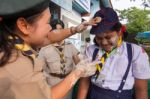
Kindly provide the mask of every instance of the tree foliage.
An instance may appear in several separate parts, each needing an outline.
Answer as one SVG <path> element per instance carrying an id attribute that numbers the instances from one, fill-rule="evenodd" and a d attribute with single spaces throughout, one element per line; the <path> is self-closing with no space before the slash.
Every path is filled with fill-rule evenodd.
<path id="1" fill-rule="evenodd" d="M 120 20 L 127 19 L 127 23 L 126 26 L 127 24 L 127 29 L 129 33 L 135 33 L 147 31 L 150 31 L 150 12 L 149 10 L 145 10 L 139 9 L 135 7 L 133 7 L 128 9 L 122 10 L 117 10 L 119 14 Z"/>
<path id="2" fill-rule="evenodd" d="M 140 0 L 143 1 L 142 6 L 144 6 L 144 9 L 149 8 L 150 8 L 150 0 Z M 138 1 L 136 0 L 129 0 L 132 1 Z"/>

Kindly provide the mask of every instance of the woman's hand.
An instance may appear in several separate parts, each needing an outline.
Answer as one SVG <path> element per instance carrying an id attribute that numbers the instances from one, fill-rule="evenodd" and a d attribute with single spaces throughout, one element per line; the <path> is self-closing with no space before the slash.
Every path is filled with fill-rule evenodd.
<path id="1" fill-rule="evenodd" d="M 95 62 L 91 62 L 91 59 L 86 59 L 81 61 L 76 65 L 75 71 L 81 71 L 80 76 L 81 77 L 87 77 L 95 74 L 96 68 L 96 66 L 95 65 L 99 63 L 94 61 Z"/>
<path id="2" fill-rule="evenodd" d="M 101 18 L 99 17 L 95 17 L 97 18 L 91 19 L 92 20 L 82 22 L 82 23 L 75 27 L 71 27 L 71 31 L 74 35 L 74 33 L 78 33 L 82 32 L 87 29 L 88 26 L 96 26 L 97 24 L 97 23 L 101 22 Z"/>

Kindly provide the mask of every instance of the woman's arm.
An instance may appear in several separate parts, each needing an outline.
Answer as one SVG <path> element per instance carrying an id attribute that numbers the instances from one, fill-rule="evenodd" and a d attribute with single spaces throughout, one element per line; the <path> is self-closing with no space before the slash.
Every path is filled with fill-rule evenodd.
<path id="1" fill-rule="evenodd" d="M 79 83 L 79 86 L 78 90 L 77 99 L 86 99 L 89 87 L 90 83 L 90 81 L 89 77 L 85 77 L 87 78 L 82 78 Z"/>
<path id="2" fill-rule="evenodd" d="M 97 62 L 95 62 L 89 63 L 89 59 L 85 59 L 85 60 L 80 61 L 75 68 L 63 81 L 52 87 L 51 88 L 51 99 L 62 99 L 72 87 L 80 77 L 88 77 L 94 74 L 96 70 L 95 65 L 99 63 Z"/>
<path id="3" fill-rule="evenodd" d="M 55 43 L 61 41 L 70 36 L 75 34 L 76 33 L 80 33 L 87 29 L 87 27 L 93 25 L 98 25 L 96 24 L 100 22 L 101 21 L 96 21 L 96 18 L 92 19 L 91 20 L 87 22 L 83 22 L 80 24 L 78 26 L 65 29 L 58 30 L 54 30 L 50 32 L 48 36 L 49 42 L 50 43 Z"/>
<path id="4" fill-rule="evenodd" d="M 136 99 L 148 99 L 148 89 L 147 86 L 148 88 L 147 84 L 147 80 L 135 79 L 135 95 Z"/>
<path id="5" fill-rule="evenodd" d="M 59 42 L 72 35 L 76 33 L 76 31 L 74 31 L 74 28 L 76 27 L 71 27 L 73 28 L 69 28 L 58 30 L 54 30 L 50 32 L 49 31 L 48 38 L 49 42 L 51 43 L 55 43 Z"/>
<path id="6" fill-rule="evenodd" d="M 67 93 L 73 86 L 80 77 L 80 76 L 82 72 L 80 71 L 74 71 L 70 73 L 63 81 L 56 85 L 52 87 L 51 88 L 51 99 L 63 99 L 63 98 Z"/>

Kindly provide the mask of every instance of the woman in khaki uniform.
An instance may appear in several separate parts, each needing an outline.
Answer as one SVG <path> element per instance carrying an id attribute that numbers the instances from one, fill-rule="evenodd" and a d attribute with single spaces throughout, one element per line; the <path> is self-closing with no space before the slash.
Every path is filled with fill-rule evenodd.
<path id="1" fill-rule="evenodd" d="M 56 85 L 57 84 L 63 80 L 73 69 L 75 65 L 73 64 L 77 64 L 79 62 L 79 58 L 78 56 L 79 52 L 75 47 L 74 45 L 68 42 L 65 42 L 64 40 L 59 42 L 58 42 L 54 44 L 51 44 L 47 46 L 42 48 L 39 53 L 39 57 L 45 60 L 46 64 L 45 68 L 44 69 L 46 75 L 46 79 L 49 85 L 52 86 Z M 61 20 L 57 19 L 55 19 L 51 21 L 50 24 L 52 26 L 52 30 L 57 29 L 64 29 L 64 24 Z M 71 99 L 72 95 L 72 88 L 64 98 L 65 99 Z"/>
<path id="2" fill-rule="evenodd" d="M 50 32 L 52 27 L 48 24 L 51 16 L 48 6 L 50 0 L 0 0 L 0 57 L 0 99 L 61 99 L 69 91 L 76 81 L 78 79 L 83 76 L 87 76 L 92 75 L 95 71 L 95 63 L 87 64 L 88 60 L 82 61 L 78 64 L 76 69 L 69 74 L 64 80 L 55 86 L 49 88 L 43 75 L 43 67 L 45 63 L 43 60 L 36 58 L 37 54 L 33 49 L 40 47 L 48 43 L 52 43 L 63 39 L 75 33 L 75 32 L 79 32 L 85 29 L 89 23 L 85 22 L 81 24 L 77 27 L 73 27 L 69 29 L 60 30 L 62 32 L 56 31 Z M 63 35 L 62 33 L 63 30 Z"/>

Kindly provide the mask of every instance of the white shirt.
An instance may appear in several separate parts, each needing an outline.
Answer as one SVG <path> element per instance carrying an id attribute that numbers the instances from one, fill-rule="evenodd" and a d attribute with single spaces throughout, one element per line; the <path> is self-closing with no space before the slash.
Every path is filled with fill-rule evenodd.
<path id="1" fill-rule="evenodd" d="M 119 87 L 122 79 L 126 71 L 128 64 L 128 60 L 127 51 L 126 42 L 122 42 L 124 43 L 119 47 L 116 50 L 116 52 L 106 59 L 105 63 L 102 70 L 99 75 L 97 80 L 95 82 L 94 76 L 91 81 L 96 85 L 102 88 L 114 90 L 117 90 Z M 132 45 L 132 52 L 133 54 L 131 66 L 129 73 L 124 86 L 123 89 L 126 90 L 132 89 L 134 84 L 134 78 L 143 79 L 150 79 L 150 69 L 149 58 L 146 52 L 139 46 L 134 44 L 130 44 Z M 89 58 L 92 57 L 94 50 L 97 46 L 93 45 L 92 45 L 88 47 L 85 52 L 85 56 Z M 100 58 L 104 53 L 101 48 L 98 49 L 100 49 L 98 53 L 97 60 L 100 59 Z"/>

